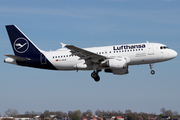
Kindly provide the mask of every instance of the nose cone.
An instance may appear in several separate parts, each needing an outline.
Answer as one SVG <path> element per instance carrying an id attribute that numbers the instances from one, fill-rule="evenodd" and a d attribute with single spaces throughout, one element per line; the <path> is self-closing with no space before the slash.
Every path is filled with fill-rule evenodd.
<path id="1" fill-rule="evenodd" d="M 178 54 L 176 51 L 172 50 L 170 54 L 172 58 L 175 58 Z"/>

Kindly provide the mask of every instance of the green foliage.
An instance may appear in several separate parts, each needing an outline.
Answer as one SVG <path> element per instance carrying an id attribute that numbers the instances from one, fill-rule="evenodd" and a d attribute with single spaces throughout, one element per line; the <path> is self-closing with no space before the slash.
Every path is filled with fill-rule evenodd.
<path id="1" fill-rule="evenodd" d="M 80 118 L 80 116 L 75 116 L 71 119 L 74 120 L 79 120 Z"/>
<path id="2" fill-rule="evenodd" d="M 77 111 L 70 111 L 68 112 L 68 116 L 73 120 L 79 120 L 81 116 L 81 111 L 79 110 L 75 110 Z"/>
<path id="3" fill-rule="evenodd" d="M 159 118 L 162 118 L 163 116 L 163 114 L 161 114 L 160 113 Z"/>

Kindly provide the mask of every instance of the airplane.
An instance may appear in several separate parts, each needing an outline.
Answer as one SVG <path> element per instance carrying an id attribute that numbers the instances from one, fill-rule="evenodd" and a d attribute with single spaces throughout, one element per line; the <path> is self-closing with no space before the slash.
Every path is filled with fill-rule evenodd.
<path id="1" fill-rule="evenodd" d="M 91 76 L 97 83 L 100 79 L 98 73 L 103 70 L 107 73 L 112 73 L 116 75 L 124 75 L 129 73 L 128 66 L 133 65 L 150 64 L 151 74 L 153 75 L 156 73 L 153 69 L 153 64 L 156 63 L 165 61 L 173 59 L 177 56 L 177 52 L 173 50 L 168 48 L 166 45 L 158 43 L 151 43 L 147 41 L 146 43 L 127 44 L 119 45 L 107 46 L 87 48 L 80 48 L 75 46 L 62 43 L 62 48 L 55 51 L 44 51 L 38 48 L 16 25 L 7 25 L 6 28 L 13 50 L 15 55 L 5 54 L 9 58 L 3 59 L 5 63 L 15 64 L 17 65 L 37 68 L 53 70 L 63 70 L 67 71 L 72 70 L 93 70 Z"/>

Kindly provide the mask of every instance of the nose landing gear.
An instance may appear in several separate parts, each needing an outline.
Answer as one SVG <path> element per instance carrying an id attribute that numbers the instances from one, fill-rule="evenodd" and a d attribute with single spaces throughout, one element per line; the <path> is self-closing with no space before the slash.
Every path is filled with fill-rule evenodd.
<path id="1" fill-rule="evenodd" d="M 153 64 L 149 64 L 151 70 L 151 74 L 154 75 L 155 73 L 155 71 L 153 69 Z"/>

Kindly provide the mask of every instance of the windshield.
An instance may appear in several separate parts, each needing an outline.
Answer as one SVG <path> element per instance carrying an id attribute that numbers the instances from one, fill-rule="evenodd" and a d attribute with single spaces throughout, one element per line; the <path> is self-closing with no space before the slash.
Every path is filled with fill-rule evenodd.
<path id="1" fill-rule="evenodd" d="M 161 46 L 160 49 L 169 49 L 169 47 L 165 46 Z"/>

